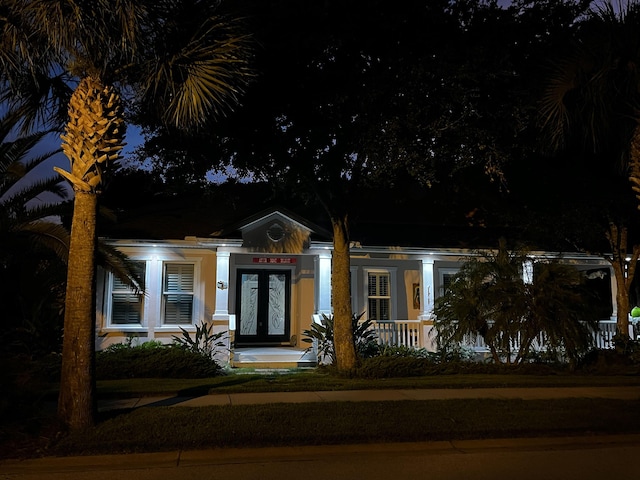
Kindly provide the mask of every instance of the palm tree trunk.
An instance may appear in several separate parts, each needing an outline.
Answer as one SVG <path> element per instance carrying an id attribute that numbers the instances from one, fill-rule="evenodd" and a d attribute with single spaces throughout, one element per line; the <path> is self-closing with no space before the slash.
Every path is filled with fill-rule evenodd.
<path id="1" fill-rule="evenodd" d="M 617 333 L 624 338 L 629 338 L 629 321 L 628 316 L 630 311 L 629 294 L 631 284 L 635 276 L 635 272 L 640 252 L 640 245 L 634 245 L 632 251 L 629 262 L 627 261 L 628 239 L 628 232 L 626 227 L 616 225 L 610 222 L 609 229 L 606 235 L 610 245 L 612 254 L 605 257 L 612 266 L 616 280 L 617 290 L 616 298 L 617 306 Z"/>
<path id="2" fill-rule="evenodd" d="M 638 200 L 638 207 L 640 210 L 640 119 L 638 124 L 634 129 L 631 141 L 629 156 L 629 179 L 632 185 L 632 189 L 635 193 L 636 197 Z"/>
<path id="3" fill-rule="evenodd" d="M 53 168 L 73 184 L 75 195 L 70 244 L 64 326 L 63 357 L 58 412 L 60 418 L 71 430 L 81 430 L 93 425 L 95 409 L 94 349 L 95 309 L 95 264 L 97 196 L 103 185 L 103 176 L 118 158 L 123 145 L 124 122 L 120 97 L 114 86 L 105 86 L 100 78 L 87 76 L 79 83 L 69 102 L 69 120 L 63 140 L 62 149 L 70 161 L 71 171 L 66 171 L 58 167 Z"/>
<path id="4" fill-rule="evenodd" d="M 96 410 L 95 395 L 94 363 L 95 359 L 94 316 L 95 311 L 94 304 L 95 252 L 96 238 L 95 229 L 97 198 L 95 193 L 76 191 L 70 241 L 68 273 L 65 306 L 63 347 L 60 389 L 58 403 L 58 417 L 72 430 L 83 430 L 93 425 Z"/>
<path id="5" fill-rule="evenodd" d="M 347 217 L 346 216 L 332 216 L 333 238 L 332 279 L 332 297 L 334 320 L 334 342 L 336 357 L 336 366 L 339 371 L 345 372 L 355 368 L 357 361 L 352 324 L 352 314 L 350 288 L 350 250 Z"/>

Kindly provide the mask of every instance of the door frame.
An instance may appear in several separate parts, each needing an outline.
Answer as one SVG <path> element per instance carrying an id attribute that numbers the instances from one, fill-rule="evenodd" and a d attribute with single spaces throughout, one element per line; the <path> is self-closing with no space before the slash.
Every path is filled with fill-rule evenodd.
<path id="1" fill-rule="evenodd" d="M 293 272 L 291 268 L 269 268 L 250 266 L 243 266 L 236 269 L 236 285 L 235 306 L 236 316 L 235 345 L 240 347 L 247 346 L 275 346 L 290 345 L 291 319 L 292 280 Z M 268 279 L 270 274 L 285 274 L 285 305 L 284 334 L 268 336 L 266 324 L 268 309 L 268 300 L 265 296 L 268 292 Z M 257 335 L 244 335 L 240 334 L 242 321 L 241 317 L 242 279 L 243 274 L 258 274 L 258 318 L 262 316 L 265 324 L 257 326 Z"/>

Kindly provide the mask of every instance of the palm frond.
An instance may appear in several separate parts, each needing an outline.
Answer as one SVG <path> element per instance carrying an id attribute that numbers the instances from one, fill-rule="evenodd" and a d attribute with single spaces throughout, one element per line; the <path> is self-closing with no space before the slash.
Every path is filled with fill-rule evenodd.
<path id="1" fill-rule="evenodd" d="M 72 203 L 69 201 L 58 203 L 36 203 L 32 205 L 28 205 L 24 210 L 23 214 L 22 221 L 29 222 L 44 219 L 52 219 L 66 216 L 71 217 L 73 210 Z"/>
<path id="2" fill-rule="evenodd" d="M 57 257 L 66 262 L 68 258 L 68 254 L 70 238 L 68 230 L 58 223 L 51 222 L 40 220 L 30 222 L 22 223 L 14 227 L 13 233 L 23 235 L 31 245 L 36 248 L 43 247 L 55 253 Z"/>
<path id="3" fill-rule="evenodd" d="M 68 199 L 69 192 L 67 188 L 60 178 L 52 176 L 51 177 L 30 182 L 16 182 L 9 186 L 6 191 L 0 193 L 0 207 L 5 208 L 18 206 L 22 206 L 24 210 L 29 209 L 28 202 L 44 202 L 44 193 L 48 194 L 61 200 Z"/>
<path id="4" fill-rule="evenodd" d="M 209 16 L 200 29 L 186 33 L 183 26 L 175 25 L 176 35 L 171 37 L 174 43 L 166 52 L 165 56 L 146 64 L 144 68 L 148 73 L 148 79 L 143 86 L 144 96 L 149 104 L 151 98 L 163 98 L 165 105 L 164 118 L 167 123 L 183 128 L 203 124 L 210 116 L 222 116 L 235 105 L 252 77 L 252 73 L 249 64 L 252 53 L 250 36 L 242 32 L 240 23 L 207 11 Z M 177 38 L 183 42 L 182 46 L 175 44 Z"/>
<path id="5" fill-rule="evenodd" d="M 120 280 L 129 287 L 137 294 L 142 294 L 145 290 L 144 278 L 141 274 L 139 264 L 111 245 L 99 239 L 97 250 L 97 262 L 105 269 L 111 272 Z"/>
<path id="6" fill-rule="evenodd" d="M 557 57 L 550 71 L 539 109 L 541 126 L 551 150 L 558 150 L 570 143 L 574 143 L 584 149 L 600 152 L 604 147 L 617 146 L 627 150 L 631 128 L 636 122 L 640 104 L 640 92 L 639 88 L 640 69 L 634 67 L 639 61 L 640 39 L 637 33 L 640 26 L 640 11 L 636 1 L 625 5 L 607 1 L 595 6 L 587 17 L 578 25 L 576 38 L 573 44 L 567 46 L 567 52 Z"/>

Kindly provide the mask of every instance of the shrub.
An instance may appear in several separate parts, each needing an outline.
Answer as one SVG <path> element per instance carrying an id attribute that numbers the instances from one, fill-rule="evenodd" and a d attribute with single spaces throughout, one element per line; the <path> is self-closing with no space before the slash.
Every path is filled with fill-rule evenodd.
<path id="1" fill-rule="evenodd" d="M 434 327 L 437 332 L 436 341 L 441 348 L 465 342 L 469 338 L 482 337 L 495 363 L 517 364 L 526 362 L 535 343 L 542 335 L 545 339 L 545 348 L 559 357 L 563 356 L 573 364 L 591 347 L 597 311 L 590 307 L 590 299 L 584 288 L 584 276 L 572 266 L 553 261 L 528 257 L 526 250 L 508 251 L 505 240 L 501 239 L 498 250 L 494 253 L 483 253 L 465 262 L 441 297 L 436 300 L 434 311 L 436 316 Z M 531 282 L 524 282 L 521 266 L 528 262 L 535 273 Z"/>
<path id="2" fill-rule="evenodd" d="M 405 357 L 426 358 L 430 358 L 434 354 L 430 354 L 425 348 L 413 348 L 402 345 L 395 346 L 393 345 L 379 345 L 377 355 L 381 356 L 392 357 Z"/>
<path id="3" fill-rule="evenodd" d="M 134 346 L 122 344 L 113 345 L 102 351 L 96 353 L 96 379 L 141 378 L 202 378 L 218 376 L 222 374 L 222 367 L 209 356 L 172 345 L 165 345 L 155 342 L 149 342 Z"/>
<path id="4" fill-rule="evenodd" d="M 213 358 L 218 353 L 218 349 L 226 347 L 226 344 L 220 339 L 228 332 L 224 331 L 215 333 L 213 331 L 213 324 L 208 324 L 202 323 L 196 327 L 195 337 L 191 337 L 190 333 L 180 326 L 182 337 L 172 336 L 174 344 L 183 349 L 206 356 Z"/>
<path id="5" fill-rule="evenodd" d="M 429 359 L 412 356 L 396 356 L 382 355 L 363 360 L 355 372 L 355 377 L 366 378 L 381 378 L 404 377 L 412 377 L 423 376 L 433 372 L 433 364 Z"/>
<path id="6" fill-rule="evenodd" d="M 306 343 L 317 342 L 318 357 L 328 359 L 330 364 L 334 364 L 335 360 L 335 350 L 333 341 L 334 337 L 334 322 L 333 317 L 322 314 L 323 319 L 321 324 L 313 323 L 310 329 L 303 332 L 306 337 L 302 339 Z M 352 316 L 352 326 L 356 352 L 360 358 L 369 358 L 377 355 L 379 351 L 376 332 L 371 328 L 372 322 L 371 320 L 360 321 L 365 312 Z M 307 351 L 312 350 L 310 346 Z"/>
<path id="7" fill-rule="evenodd" d="M 578 370 L 592 374 L 640 374 L 640 356 L 637 355 L 640 351 L 632 352 L 625 352 L 614 349 L 593 349 L 581 359 L 577 366 Z"/>

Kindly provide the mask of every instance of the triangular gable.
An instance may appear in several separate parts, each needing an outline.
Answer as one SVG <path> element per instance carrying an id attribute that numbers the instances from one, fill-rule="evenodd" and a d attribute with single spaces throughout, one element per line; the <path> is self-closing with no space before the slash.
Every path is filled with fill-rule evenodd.
<path id="1" fill-rule="evenodd" d="M 326 237 L 330 235 L 323 229 L 282 208 L 273 208 L 261 212 L 248 218 L 225 232 L 240 231 L 243 239 L 243 247 L 256 251 L 270 253 L 283 253 L 298 254 L 309 248 L 311 234 L 319 234 Z M 221 236 L 224 232 L 216 232 L 215 236 Z"/>

